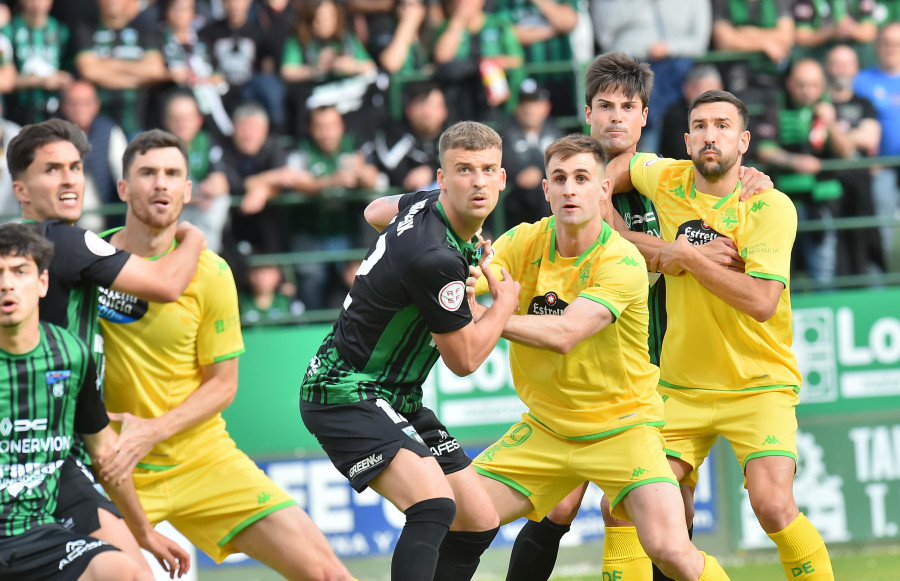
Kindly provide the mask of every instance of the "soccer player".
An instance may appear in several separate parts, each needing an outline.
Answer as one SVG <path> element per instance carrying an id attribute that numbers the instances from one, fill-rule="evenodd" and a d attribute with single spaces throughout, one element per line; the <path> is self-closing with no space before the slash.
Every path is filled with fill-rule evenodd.
<path id="1" fill-rule="evenodd" d="M 593 137 L 598 141 L 607 161 L 622 155 L 635 153 L 648 112 L 647 104 L 653 85 L 653 73 L 648 66 L 623 53 L 615 52 L 599 56 L 587 68 L 585 76 L 586 97 L 585 116 Z M 568 496 L 541 521 L 528 521 L 518 535 L 512 551 L 507 579 L 511 581 L 546 581 L 550 576 L 556 559 L 561 538 L 568 530 L 578 511 L 586 484 Z M 622 236 L 637 246 L 649 263 L 662 243 L 654 203 L 632 188 L 611 197 L 615 212 L 605 211 L 604 217 L 610 225 L 615 225 Z M 604 571 L 611 575 L 628 569 L 631 575 L 650 575 L 650 563 L 644 554 L 638 561 L 617 552 L 626 545 L 616 539 L 637 539 L 634 527 L 606 526 L 604 550 Z M 650 318 L 649 335 L 649 353 L 651 362 L 657 366 L 666 326 L 665 295 L 665 278 L 653 272 L 650 276 L 648 304 Z M 743 263 L 730 239 L 721 237 L 697 249 L 711 259 L 728 268 L 743 270 Z M 745 192 L 759 192 L 773 186 L 767 176 L 749 168 Z M 654 570 L 655 579 L 666 579 L 658 570 Z M 612 523 L 605 510 L 604 516 Z"/>
<path id="2" fill-rule="evenodd" d="M 370 486 L 406 514 L 406 522 L 393 552 L 392 581 L 464 581 L 472 577 L 482 554 L 496 535 L 499 520 L 467 456 L 431 410 L 422 406 L 422 384 L 439 356 L 454 373 L 466 376 L 482 364 L 498 341 L 505 322 L 518 306 L 518 284 L 507 275 L 502 282 L 489 275 L 487 280 L 496 302 L 481 318 L 472 319 L 464 284 L 476 259 L 475 236 L 496 204 L 507 177 L 501 166 L 502 142 L 497 132 L 480 123 L 460 122 L 445 130 L 439 141 L 438 189 L 376 200 L 366 210 L 366 219 L 382 232 L 360 267 L 336 323 L 311 361 L 302 384 L 300 408 L 303 420 L 333 462 L 358 492 Z"/>
<path id="3" fill-rule="evenodd" d="M 107 542 L 66 528 L 53 516 L 61 484 L 59 469 L 71 451 L 76 433 L 80 434 L 88 451 L 95 460 L 109 449 L 117 434 L 112 430 L 97 385 L 96 369 L 90 352 L 84 343 L 68 330 L 39 320 L 38 300 L 48 292 L 48 270 L 54 246 L 32 225 L 8 224 L 0 225 L 0 362 L 7 371 L 0 376 L 0 432 L 3 444 L 0 451 L 0 579 L 110 580 L 153 580 L 152 574 L 136 561 Z M 119 484 L 107 484 L 106 489 L 125 513 L 127 522 L 143 546 L 154 554 L 166 570 L 181 577 L 190 567 L 188 555 L 176 544 L 153 529 L 141 509 L 130 478 Z"/>
<path id="4" fill-rule="evenodd" d="M 104 371 L 103 344 L 98 321 L 98 289 L 100 285 L 135 294 L 149 300 L 174 301 L 193 279 L 199 254 L 206 242 L 199 230 L 187 224 L 178 234 L 179 248 L 166 257 L 151 263 L 117 250 L 93 233 L 73 225 L 81 216 L 85 184 L 82 159 L 90 150 L 90 143 L 78 127 L 67 121 L 54 119 L 25 127 L 10 143 L 6 155 L 15 195 L 20 203 L 24 221 L 37 221 L 42 234 L 54 243 L 56 250 L 49 266 L 49 290 L 39 306 L 41 319 L 63 327 L 74 333 L 92 350 L 101 385 Z M 77 458 L 86 459 L 77 446 L 75 452 L 61 467 L 61 484 L 56 517 L 75 531 L 93 536 L 115 544 L 150 570 L 114 504 L 98 492 Z"/>
<path id="5" fill-rule="evenodd" d="M 554 142 L 545 152 L 546 178 L 542 184 L 553 215 L 533 224 L 522 224 L 505 233 L 496 243 L 490 269 L 507 271 L 522 284 L 519 313 L 508 320 L 503 335 L 510 340 L 510 361 L 516 390 L 529 412 L 477 458 L 474 464 L 503 524 L 524 515 L 538 521 L 578 484 L 586 480 L 596 483 L 611 500 L 612 515 L 633 520 L 642 544 L 664 572 L 680 581 L 729 579 L 714 558 L 702 554 L 691 544 L 684 526 L 680 490 L 666 459 L 660 429 L 663 422 L 662 400 L 657 392 L 658 368 L 650 362 L 648 352 L 647 274 L 645 264 L 636 247 L 624 239 L 602 220 L 601 202 L 610 196 L 610 186 L 604 175 L 605 154 L 592 137 L 572 135 Z"/>
<path id="6" fill-rule="evenodd" d="M 747 106 L 727 91 L 708 91 L 694 100 L 689 109 L 690 133 L 684 137 L 691 161 L 659 159 L 651 154 L 618 157 L 607 169 L 615 187 L 632 185 L 656 203 L 665 244 L 651 261 L 651 268 L 666 274 L 669 324 L 660 362 L 660 391 L 665 397 L 666 426 L 663 430 L 670 462 L 679 481 L 693 489 L 699 468 L 720 434 L 730 441 L 743 470 L 751 505 L 761 525 L 775 543 L 787 578 L 805 581 L 834 580 L 832 568 L 824 542 L 815 527 L 799 511 L 793 495 L 793 480 L 797 461 L 795 408 L 802 379 L 791 347 L 792 339 L 789 281 L 790 259 L 798 219 L 792 202 L 773 188 L 746 202 L 739 200 L 738 166 L 750 143 Z M 701 255 L 695 246 L 718 236 L 731 237 L 745 262 L 745 273 L 723 268 Z"/>
<path id="7" fill-rule="evenodd" d="M 152 524 L 167 521 L 219 563 L 231 553 L 243 552 L 293 580 L 351 581 L 351 577 L 309 517 L 289 495 L 275 485 L 235 444 L 226 431 L 221 413 L 233 400 L 237 389 L 238 357 L 244 350 L 239 321 L 236 286 L 229 266 L 210 250 L 201 252 L 196 276 L 178 300 L 170 304 L 148 301 L 111 289 L 101 289 L 101 325 L 109 356 L 106 378 L 106 402 L 112 419 L 120 424 L 120 437 L 103 458 L 104 468 L 100 476 L 113 482 L 132 474 L 140 500 Z M 113 245 L 152 262 L 174 251 L 180 211 L 191 195 L 186 147 L 174 136 L 158 129 L 139 134 L 129 145 L 123 157 L 123 180 L 119 182 L 119 195 L 128 205 L 125 227 L 104 234 Z"/>

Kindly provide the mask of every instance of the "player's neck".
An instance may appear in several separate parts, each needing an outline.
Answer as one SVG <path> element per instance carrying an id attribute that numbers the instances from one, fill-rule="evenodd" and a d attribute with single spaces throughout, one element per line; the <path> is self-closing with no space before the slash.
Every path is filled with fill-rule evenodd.
<path id="1" fill-rule="evenodd" d="M 48 15 L 44 14 L 37 14 L 33 15 L 23 12 L 22 15 L 23 20 L 28 27 L 33 30 L 39 30 L 46 27 L 48 20 Z"/>
<path id="2" fill-rule="evenodd" d="M 738 174 L 739 166 L 736 164 L 730 171 L 719 179 L 715 181 L 707 180 L 694 168 L 695 188 L 703 193 L 721 198 L 733 193 L 739 182 Z"/>
<path id="3" fill-rule="evenodd" d="M 13 327 L 6 327 L 0 328 L 0 350 L 10 354 L 17 355 L 28 353 L 37 347 L 40 341 L 40 331 L 39 322 L 36 315 Z"/>
<path id="4" fill-rule="evenodd" d="M 114 234 L 111 240 L 112 244 L 118 248 L 145 258 L 155 257 L 164 254 L 171 249 L 177 227 L 177 223 L 171 225 L 164 228 L 155 228 L 141 222 L 129 214 L 126 219 L 126 227 Z"/>
<path id="5" fill-rule="evenodd" d="M 580 256 L 597 241 L 603 228 L 603 221 L 599 215 L 586 224 L 576 226 L 557 223 L 556 230 L 556 251 L 560 256 L 568 258 L 576 257 Z"/>

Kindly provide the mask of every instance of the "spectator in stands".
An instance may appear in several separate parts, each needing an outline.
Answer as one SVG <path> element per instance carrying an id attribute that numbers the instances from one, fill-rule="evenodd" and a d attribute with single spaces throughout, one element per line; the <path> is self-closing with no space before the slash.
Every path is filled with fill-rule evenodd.
<path id="1" fill-rule="evenodd" d="M 487 119 L 499 116 L 498 107 L 504 104 L 511 96 L 510 87 L 517 87 L 523 78 L 519 69 L 524 61 L 524 52 L 511 23 L 506 18 L 484 11 L 485 0 L 443 0 L 442 4 L 446 18 L 436 31 L 436 40 L 433 58 L 439 67 L 436 71 L 436 77 L 444 88 L 450 110 L 450 122 L 475 119 Z"/>
<path id="2" fill-rule="evenodd" d="M 284 86 L 277 74 L 281 47 L 275 46 L 260 27 L 248 19 L 252 0 L 222 0 L 226 16 L 209 24 L 199 32 L 200 38 L 211 50 L 214 69 L 225 77 L 229 88 L 223 98 L 227 111 L 234 112 L 243 102 L 254 101 L 264 106 L 273 127 L 278 130 L 284 126 Z"/>
<path id="3" fill-rule="evenodd" d="M 347 199 L 345 189 L 373 189 L 378 185 L 379 175 L 377 168 L 366 162 L 364 155 L 346 132 L 343 118 L 334 106 L 316 108 L 310 114 L 310 139 L 300 141 L 298 150 L 289 157 L 287 176 L 281 180 L 283 188 L 319 196 L 317 211 L 311 211 L 307 205 L 292 213 L 291 251 L 345 250 L 370 243 L 373 239 L 359 237 L 371 233 L 361 220 L 367 201 L 360 199 Z M 343 263 L 334 266 L 322 263 L 300 265 L 297 268 L 298 296 L 310 310 L 339 305 L 346 293 L 340 280 Z"/>
<path id="4" fill-rule="evenodd" d="M 888 24 L 880 31 L 876 46 L 878 57 L 878 66 L 861 71 L 854 82 L 854 90 L 856 94 L 869 99 L 875 107 L 883 128 L 879 152 L 881 156 L 900 156 L 900 106 L 900 21 Z M 878 169 L 873 182 L 876 212 L 879 216 L 900 218 L 900 172 L 897 167 Z M 885 225 L 880 228 L 883 247 L 888 264 L 892 270 L 898 268 L 894 261 L 900 255 L 894 247 L 896 225 Z"/>
<path id="5" fill-rule="evenodd" d="M 682 98 L 668 109 L 663 117 L 661 127 L 661 137 L 658 152 L 660 156 L 678 159 L 683 158 L 686 154 L 684 134 L 689 132 L 688 113 L 689 105 L 696 97 L 709 90 L 723 90 L 723 85 L 721 75 L 714 65 L 701 63 L 693 66 L 686 76 L 681 87 Z"/>
<path id="6" fill-rule="evenodd" d="M 0 94 L 5 94 L 14 91 L 17 74 L 12 44 L 5 34 L 0 33 Z"/>
<path id="7" fill-rule="evenodd" d="M 849 45 L 836 45 L 827 54 L 825 68 L 828 80 L 827 95 L 835 111 L 836 123 L 841 130 L 831 135 L 833 157 L 850 158 L 877 155 L 881 137 L 882 128 L 873 105 L 869 100 L 853 93 L 853 83 L 860 70 L 856 52 Z M 869 228 L 854 230 L 842 230 L 838 232 L 838 275 L 864 274 L 873 268 L 882 272 L 886 269 L 880 235 L 877 230 Z M 839 202 L 838 215 L 842 217 L 859 216 L 871 216 L 875 214 L 872 190 L 872 176 L 868 169 L 836 172 L 835 177 L 842 183 L 844 194 Z"/>
<path id="8" fill-rule="evenodd" d="M 706 53 L 710 39 L 712 20 L 709 0 L 660 0 L 649 3 L 638 11 L 630 0 L 594 0 L 592 7 L 597 39 L 603 51 L 621 51 L 650 64 L 655 76 L 649 103 L 649 113 L 639 146 L 639 151 L 656 151 L 660 143 L 662 118 L 669 107 L 679 100 L 681 85 L 695 58 Z"/>
<path id="9" fill-rule="evenodd" d="M 231 211 L 231 229 L 235 241 L 247 241 L 262 254 L 285 251 L 284 241 L 286 237 L 279 209 L 267 206 L 266 202 L 280 192 L 280 186 L 271 170 L 279 170 L 285 166 L 287 157 L 286 152 L 269 130 L 269 121 L 265 108 L 255 103 L 249 103 L 239 107 L 233 115 L 234 131 L 230 141 L 223 146 L 223 164 L 230 194 L 241 198 L 240 206 Z"/>
<path id="10" fill-rule="evenodd" d="M 250 21 L 260 28 L 275 48 L 283 48 L 287 40 L 291 35 L 293 26 L 299 16 L 300 6 L 304 4 L 302 0 L 261 0 L 253 3 L 250 15 Z"/>
<path id="11" fill-rule="evenodd" d="M 431 64 L 430 48 L 433 41 L 433 28 L 428 16 L 428 9 L 425 0 L 394 0 L 393 18 L 379 20 L 370 27 L 370 51 L 377 56 L 378 62 L 383 69 L 391 74 L 399 72 L 408 73 L 416 71 L 427 70 Z"/>
<path id="12" fill-rule="evenodd" d="M 9 171 L 2 171 L 0 174 L 0 222 L 4 222 L 19 218 L 21 212 L 19 204 L 14 194 L 13 190 L 12 179 Z M 0 101 L 0 147 L 4 152 L 7 150 L 9 142 L 18 134 L 21 128 L 18 124 L 5 118 L 3 114 L 3 108 L 2 101 Z"/>
<path id="13" fill-rule="evenodd" d="M 364 104 L 364 97 L 375 77 L 376 65 L 359 39 L 347 25 L 346 14 L 342 6 L 334 0 L 313 0 L 302 7 L 295 34 L 286 40 L 281 67 L 281 77 L 289 85 L 290 107 L 298 116 L 294 123 L 296 134 L 305 137 L 309 110 L 322 106 L 338 106 L 342 113 L 359 110 Z"/>
<path id="14" fill-rule="evenodd" d="M 578 20 L 578 0 L 495 0 L 494 11 L 512 22 L 518 39 L 524 50 L 524 60 L 526 64 L 539 64 L 556 61 L 573 61 L 573 55 L 569 34 L 574 30 Z M 576 113 L 576 104 L 575 77 L 571 69 L 560 73 L 545 73 L 532 75 L 535 80 L 550 91 L 552 105 L 556 115 L 572 115 Z"/>
<path id="15" fill-rule="evenodd" d="M 828 49 L 840 43 L 851 45 L 866 66 L 874 64 L 875 58 L 872 43 L 876 38 L 878 30 L 874 17 L 876 6 L 874 0 L 794 0 L 793 15 L 796 27 L 795 44 L 793 51 L 794 61 L 807 56 L 823 62 Z"/>
<path id="16" fill-rule="evenodd" d="M 109 227 L 123 225 L 123 214 L 107 215 L 92 214 L 89 210 L 94 210 L 106 205 L 120 202 L 117 191 L 117 183 L 122 177 L 122 157 L 128 143 L 125 133 L 113 120 L 101 113 L 101 103 L 96 88 L 89 82 L 81 80 L 72 83 L 63 93 L 61 109 L 64 118 L 77 125 L 88 138 L 92 149 L 84 156 L 83 165 L 85 184 L 83 207 L 84 212 L 77 224 L 83 228 L 100 232 Z"/>
<path id="17" fill-rule="evenodd" d="M 180 220 L 190 222 L 199 228 L 206 236 L 208 249 L 219 254 L 222 248 L 222 239 L 228 216 L 230 205 L 229 186 L 223 162 L 223 148 L 215 137 L 203 128 L 203 118 L 193 94 L 186 90 L 177 90 L 169 95 L 165 102 L 163 120 L 163 128 L 178 137 L 188 149 L 189 176 L 193 184 L 190 203 L 183 207 Z"/>
<path id="18" fill-rule="evenodd" d="M 298 316 L 305 312 L 305 304 L 283 292 L 284 273 L 281 266 L 274 264 L 255 264 L 248 267 L 247 282 L 247 289 L 239 292 L 239 306 L 242 324 L 265 324 L 269 325 L 290 322 L 289 318 Z"/>
<path id="19" fill-rule="evenodd" d="M 407 92 L 407 100 L 404 109 L 404 123 L 400 125 L 393 121 L 385 124 L 376 134 L 375 139 L 367 145 L 369 161 L 388 177 L 389 184 L 409 192 L 430 189 L 436 182 L 436 171 L 440 167 L 438 140 L 446 124 L 448 113 L 444 95 L 439 86 L 433 82 L 411 86 Z"/>
<path id="20" fill-rule="evenodd" d="M 735 94 L 751 107 L 756 104 L 771 102 L 781 87 L 782 71 L 788 62 L 794 42 L 795 28 L 792 10 L 793 0 L 761 0 L 750 2 L 743 0 L 713 0 L 712 49 L 725 51 L 760 52 L 765 56 L 749 55 L 747 60 L 727 63 L 723 68 L 723 77 L 726 89 Z"/>
<path id="21" fill-rule="evenodd" d="M 19 10 L 2 32 L 11 42 L 17 71 L 14 90 L 6 99 L 7 116 L 21 124 L 30 124 L 45 120 L 55 113 L 59 106 L 59 91 L 66 88 L 73 81 L 69 70 L 72 66 L 69 43 L 70 29 L 49 15 L 53 2 L 46 0 L 22 0 L 19 4 Z"/>
<path id="22" fill-rule="evenodd" d="M 792 66 L 786 81 L 787 92 L 778 113 L 778 126 L 765 134 L 773 137 L 759 145 L 758 156 L 760 160 L 780 169 L 775 178 L 776 188 L 791 196 L 797 208 L 799 220 L 820 220 L 826 223 L 825 231 L 803 232 L 798 237 L 800 251 L 797 262 L 810 277 L 823 284 L 830 283 L 836 273 L 837 259 L 837 234 L 826 225 L 835 216 L 836 200 L 842 196 L 843 190 L 839 180 L 820 174 L 823 159 L 835 156 L 840 150 L 834 147 L 846 140 L 846 130 L 837 123 L 834 107 L 827 100 L 825 75 L 821 65 L 813 59 L 803 59 Z"/>
<path id="23" fill-rule="evenodd" d="M 135 27 L 132 22 L 139 12 L 138 0 L 101 0 L 99 4 L 100 10 L 100 22 L 93 25 L 81 24 L 75 31 L 74 38 L 76 66 L 79 76 L 98 87 L 102 112 L 114 120 L 131 137 L 147 126 L 150 89 L 165 81 L 169 77 L 161 51 L 161 39 L 155 30 Z"/>
<path id="24" fill-rule="evenodd" d="M 531 78 L 526 78 L 518 89 L 518 101 L 513 119 L 509 125 L 499 131 L 504 143 L 503 164 L 508 176 L 507 187 L 503 194 L 503 224 L 495 225 L 495 231 L 499 234 L 522 222 L 535 222 L 550 214 L 550 208 L 543 191 L 542 182 L 545 174 L 544 153 L 546 147 L 565 135 L 550 115 L 552 110 L 551 96 L 548 90 Z"/>

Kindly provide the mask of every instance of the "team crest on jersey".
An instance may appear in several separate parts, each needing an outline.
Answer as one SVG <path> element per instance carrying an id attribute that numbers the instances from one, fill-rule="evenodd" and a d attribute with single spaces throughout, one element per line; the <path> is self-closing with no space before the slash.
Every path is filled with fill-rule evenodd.
<path id="1" fill-rule="evenodd" d="M 91 231 L 85 231 L 84 236 L 86 246 L 93 254 L 100 256 L 110 256 L 116 253 L 116 248 L 108 242 L 99 237 L 98 235 Z"/>
<path id="2" fill-rule="evenodd" d="M 722 235 L 711 227 L 705 220 L 693 220 L 684 223 L 679 226 L 677 235 L 684 234 L 692 245 L 702 245 L 714 240 Z"/>
<path id="3" fill-rule="evenodd" d="M 445 285 L 440 291 L 438 297 L 440 304 L 445 310 L 453 312 L 459 309 L 465 297 L 465 284 L 461 281 L 455 281 Z"/>
<path id="4" fill-rule="evenodd" d="M 568 306 L 567 302 L 559 298 L 558 294 L 551 291 L 542 296 L 534 297 L 529 305 L 528 314 L 549 315 L 562 315 L 564 310 Z"/>
<path id="5" fill-rule="evenodd" d="M 60 399 L 65 393 L 66 387 L 66 380 L 71 377 L 71 371 L 67 370 L 55 370 L 45 372 L 45 378 L 47 385 L 51 388 L 53 396 Z"/>
<path id="6" fill-rule="evenodd" d="M 150 304 L 144 300 L 129 294 L 101 287 L 99 299 L 99 313 L 102 318 L 111 322 L 121 324 L 132 323 L 142 318 L 147 312 Z"/>

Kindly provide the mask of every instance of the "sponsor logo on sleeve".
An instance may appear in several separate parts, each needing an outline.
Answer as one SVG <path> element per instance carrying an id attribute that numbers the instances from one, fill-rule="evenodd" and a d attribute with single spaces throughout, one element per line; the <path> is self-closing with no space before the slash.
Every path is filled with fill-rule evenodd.
<path id="1" fill-rule="evenodd" d="M 91 252 L 98 256 L 111 256 L 117 252 L 117 249 L 109 243 L 99 237 L 98 235 L 91 231 L 85 231 L 84 236 L 86 246 Z"/>
<path id="2" fill-rule="evenodd" d="M 445 285 L 440 291 L 438 296 L 440 304 L 445 310 L 453 312 L 459 309 L 465 297 L 465 284 L 461 281 L 455 281 Z"/>

